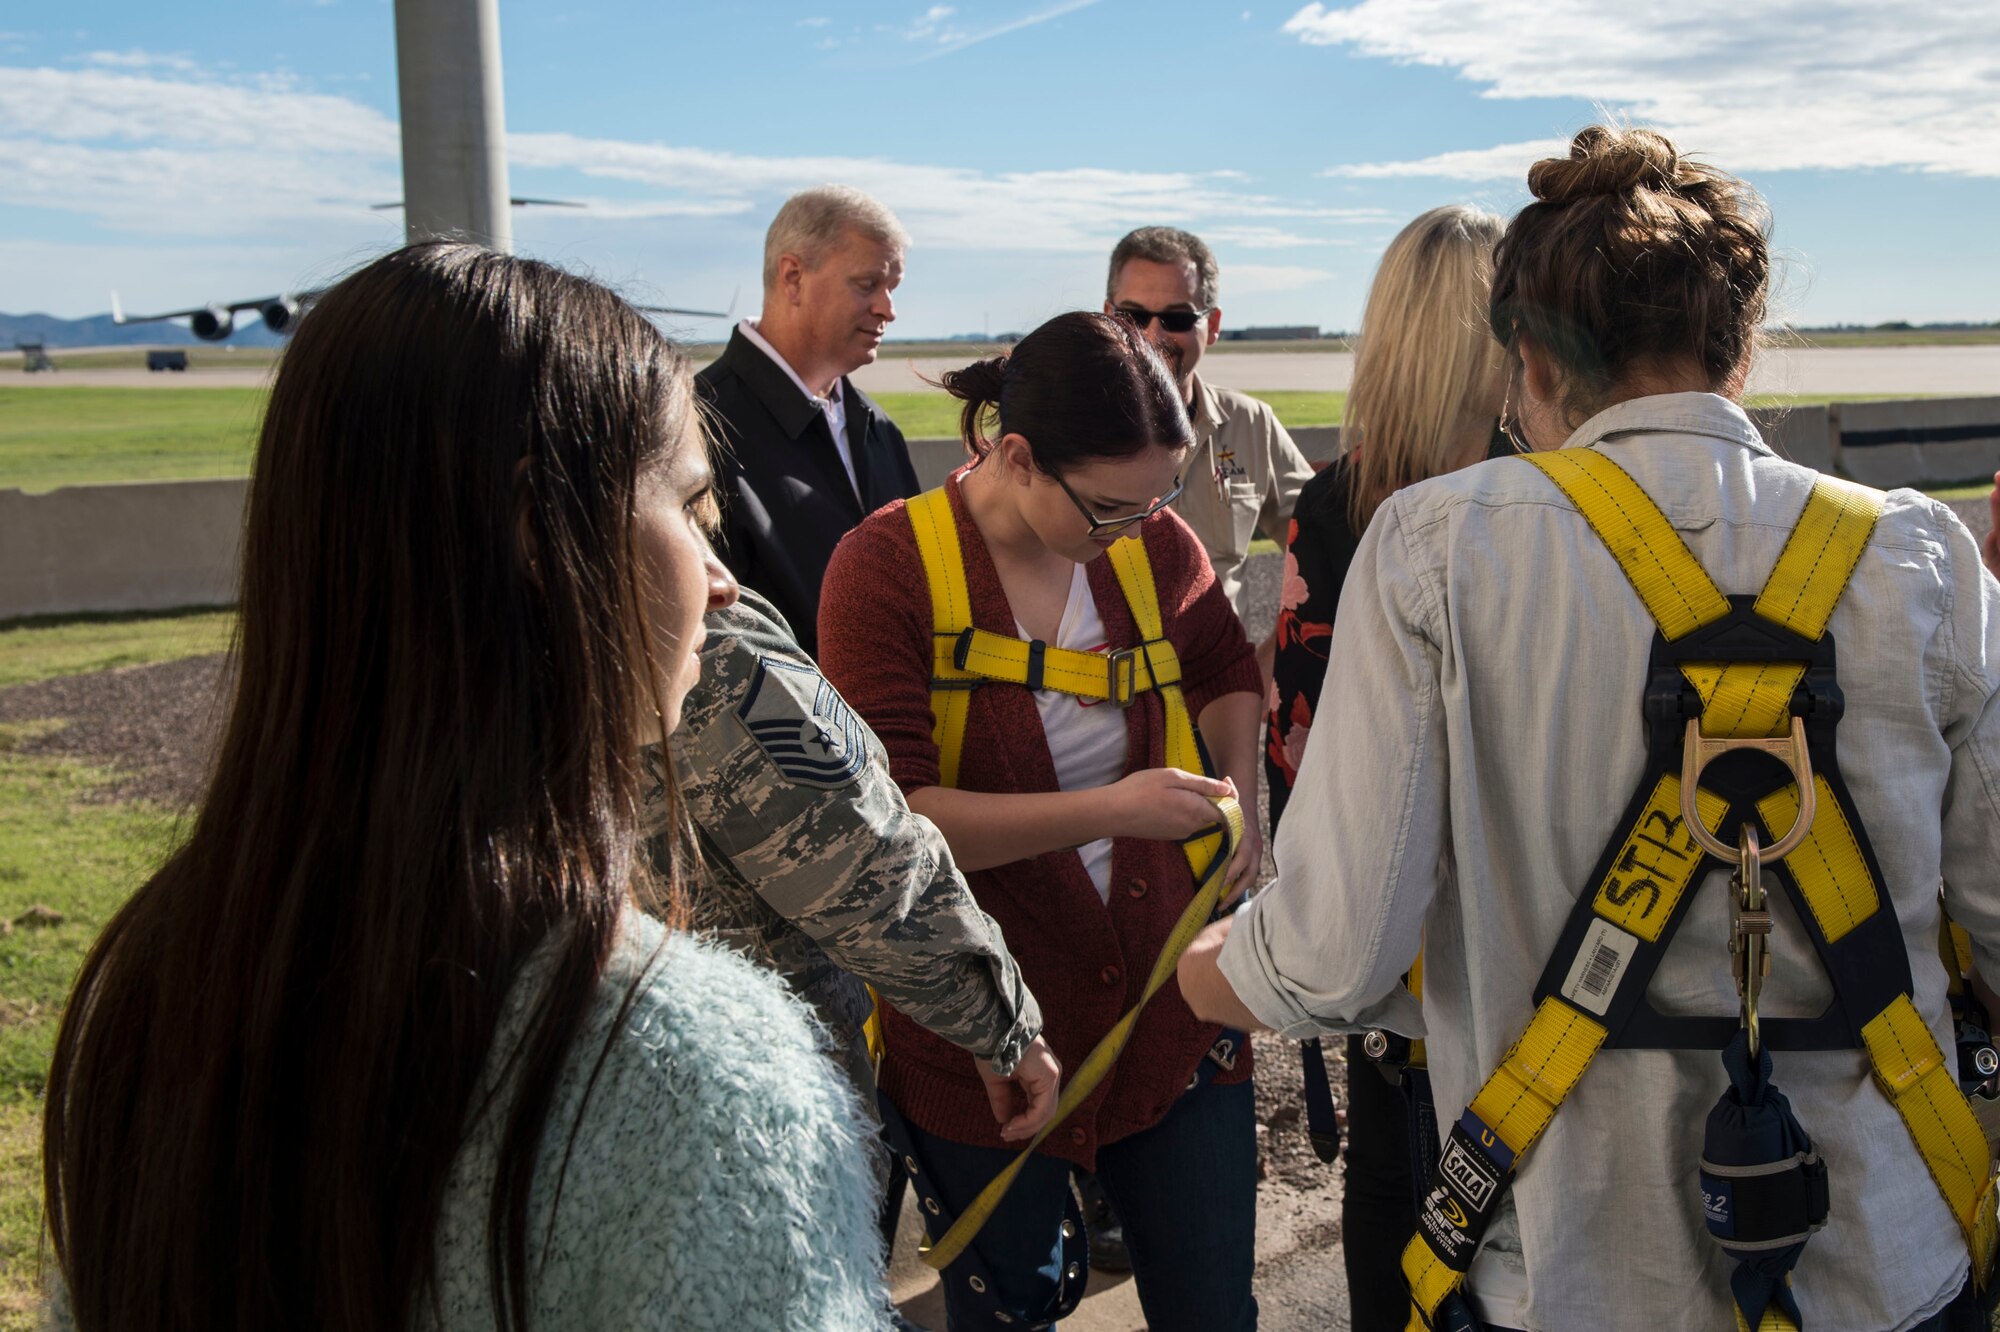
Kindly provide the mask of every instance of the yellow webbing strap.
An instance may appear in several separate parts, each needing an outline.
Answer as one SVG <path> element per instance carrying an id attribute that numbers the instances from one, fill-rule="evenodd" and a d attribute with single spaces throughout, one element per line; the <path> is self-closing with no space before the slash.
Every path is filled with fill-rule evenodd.
<path id="1" fill-rule="evenodd" d="M 1501 1140 L 1518 1160 L 1540 1136 L 1607 1036 L 1606 1028 L 1561 1000 L 1551 997 L 1540 1003 L 1532 1021 L 1476 1095 L 1469 1109 Z M 1407 1243 L 1401 1263 L 1415 1303 L 1427 1320 L 1445 1296 L 1462 1284 L 1464 1277 L 1439 1259 L 1420 1231 Z"/>
<path id="2" fill-rule="evenodd" d="M 1820 639 L 1879 518 L 1883 497 L 1877 492 L 1824 474 L 1817 480 L 1803 512 L 1755 604 L 1755 613 L 1814 641 Z"/>
<path id="3" fill-rule="evenodd" d="M 971 606 L 954 516 L 945 490 L 940 487 L 909 500 L 906 505 L 926 574 L 932 605 L 935 641 L 943 642 L 971 626 Z M 939 750 L 940 785 L 956 788 L 973 681 L 976 677 L 957 668 L 948 653 L 932 667 L 934 681 L 964 681 L 958 688 L 933 688 L 931 697 L 934 720 L 933 738 Z"/>
<path id="4" fill-rule="evenodd" d="M 1730 605 L 1665 516 L 1631 477 L 1609 458 L 1590 449 L 1576 448 L 1526 455 L 1526 460 L 1541 469 L 1574 503 L 1610 551 L 1669 642 L 1728 614 Z"/>
<path id="5" fill-rule="evenodd" d="M 1127 703 L 1138 693 L 1180 682 L 1181 668 L 1174 646 L 1164 639 L 1147 644 L 1144 652 L 1112 655 L 1061 648 L 1045 644 L 1041 646 L 1041 683 L 1031 681 L 1035 643 L 973 627 L 966 641 L 962 671 L 981 678 L 1059 691 L 1079 698 Z M 959 670 L 959 638 L 936 637 L 934 674 L 947 667 Z"/>
<path id="6" fill-rule="evenodd" d="M 1665 925 L 1692 882 L 1704 854 L 1681 827 L 1681 778 L 1675 773 L 1661 773 L 1639 818 L 1629 827 L 1622 846 L 1597 891 L 1592 907 L 1596 916 L 1650 942 L 1657 942 Z M 1718 830 L 1727 814 L 1728 801 L 1699 786 L 1696 793 L 1697 810 L 1710 833 Z"/>
<path id="7" fill-rule="evenodd" d="M 1876 1081 L 1898 1111 L 1944 1201 L 1959 1225 L 1970 1253 L 1975 1286 L 1983 1289 L 1989 1277 L 2000 1232 L 1993 1203 L 1992 1161 L 1983 1130 L 1942 1051 L 1908 995 L 1900 995 L 1862 1029 Z"/>
<path id="8" fill-rule="evenodd" d="M 1824 775 L 1814 774 L 1818 811 L 1804 841 L 1785 858 L 1784 864 L 1806 900 L 1824 937 L 1833 944 L 1875 913 L 1880 904 L 1878 892 L 1852 828 Z M 1796 820 L 1799 808 L 1797 785 L 1788 784 L 1757 802 L 1758 813 L 1774 838 L 1782 838 Z"/>
<path id="9" fill-rule="evenodd" d="M 922 1249 L 923 1262 L 940 1272 L 959 1257 L 991 1215 L 1024 1165 L 1052 1131 L 1094 1091 L 1116 1062 L 1148 1001 L 1172 978 L 1181 955 L 1213 915 L 1228 888 L 1224 878 L 1228 861 L 1243 835 L 1244 815 L 1236 798 L 1217 798 L 1218 826 L 1182 844 L 1198 889 L 1170 932 L 1137 1002 L 1118 1020 L 1069 1077 L 1051 1118 L 1010 1164 L 985 1187 L 942 1237 Z M 1208 771 L 1180 685 L 1180 665 L 1164 635 L 1156 590 L 1142 540 L 1134 536 L 1116 542 L 1108 549 L 1143 645 L 1135 651 L 1137 678 L 1159 691 L 1166 717 L 1165 764 L 1200 774 Z M 945 490 L 935 489 L 908 502 L 908 508 L 930 585 L 936 641 L 941 644 L 934 679 L 952 683 L 992 677 L 959 668 L 941 648 L 947 634 L 954 639 L 971 625 L 970 601 L 954 519 Z M 933 688 L 934 735 L 940 750 L 941 785 L 955 786 L 962 753 L 969 688 Z M 1021 682 L 1026 681 L 1028 643 L 1012 640 L 1020 647 Z M 1108 670 L 1109 656 L 1094 656 L 1100 671 Z"/>
<path id="10" fill-rule="evenodd" d="M 1779 1310 L 1775 1301 L 1767 1306 L 1754 1332 L 1798 1332 L 1797 1326 Z M 1732 1304 L 1732 1310 L 1738 1332 L 1753 1332 L 1741 1311 Z M 1790 1286 L 1790 1274 L 1786 1274 L 1785 1285 Z"/>

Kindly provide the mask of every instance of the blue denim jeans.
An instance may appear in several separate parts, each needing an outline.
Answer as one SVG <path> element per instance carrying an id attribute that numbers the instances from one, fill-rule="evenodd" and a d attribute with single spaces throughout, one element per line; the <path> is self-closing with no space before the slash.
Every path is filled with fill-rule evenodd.
<path id="1" fill-rule="evenodd" d="M 1122 1221 L 1141 1304 L 1151 1332 L 1252 1332 L 1258 1319 L 1251 1283 L 1255 1254 L 1255 1123 L 1252 1084 L 1247 1082 L 1226 1086 L 1207 1084 L 1184 1094 L 1159 1124 L 1099 1149 L 1096 1174 Z M 1059 1157 L 1036 1155 L 1025 1167 L 974 1243 L 1007 1306 L 1043 1308 L 1052 1297 L 1058 1274 L 1061 1220 L 1071 1165 Z M 960 1144 L 926 1133 L 912 1123 L 908 1128 L 926 1168 L 954 1214 L 963 1210 L 1015 1153 Z M 978 1317 L 948 1272 L 945 1287 L 948 1327 L 953 1332 L 986 1332 L 990 1320 Z"/>

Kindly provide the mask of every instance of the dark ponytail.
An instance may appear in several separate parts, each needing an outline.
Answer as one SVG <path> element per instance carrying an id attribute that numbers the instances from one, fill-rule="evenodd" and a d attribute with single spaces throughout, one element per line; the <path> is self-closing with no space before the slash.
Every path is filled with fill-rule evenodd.
<path id="1" fill-rule="evenodd" d="M 1019 342 L 1009 355 L 982 360 L 940 376 L 939 386 L 964 404 L 960 433 L 972 457 L 983 458 L 1002 435 L 1019 434 L 1027 440 L 1036 467 L 1054 475 L 1097 460 L 1130 457 L 1156 445 L 1175 450 L 1193 445 L 1193 432 L 1175 377 L 1159 350 L 1128 319 L 1092 312 L 1072 312 L 1051 319 Z M 998 428 L 989 436 L 985 429 L 989 412 Z"/>

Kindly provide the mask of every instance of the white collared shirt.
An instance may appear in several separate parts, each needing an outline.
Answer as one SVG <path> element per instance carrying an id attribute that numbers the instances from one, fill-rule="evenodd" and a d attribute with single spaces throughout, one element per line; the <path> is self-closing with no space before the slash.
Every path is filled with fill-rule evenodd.
<path id="1" fill-rule="evenodd" d="M 736 328 L 747 340 L 771 359 L 825 417 L 841 461 L 859 500 L 863 499 L 846 430 L 846 411 L 841 380 L 836 379 L 829 394 L 824 396 L 814 393 L 781 354 L 761 335 L 756 319 L 746 318 Z"/>
<path id="2" fill-rule="evenodd" d="M 1519 459 L 1497 459 L 1404 489 L 1386 502 L 1365 533 L 1341 593 L 1324 692 L 1275 849 L 1279 881 L 1240 910 L 1219 962 L 1238 995 L 1263 1022 L 1294 1038 L 1380 1026 L 1424 1036 L 1441 1125 L 1451 1124 L 1532 1017 L 1537 980 L 1648 758 L 1641 700 L 1655 626 L 1609 551 L 1546 475 Z M 1939 501 L 1894 491 L 1830 623 L 1846 705 L 1838 740 L 1842 770 L 1877 855 L 1909 959 L 1916 1007 L 1951 1060 L 1952 1033 L 1937 950 L 1939 881 L 1953 917 L 1970 931 L 1982 974 L 2000 976 L 2000 591 L 1963 524 Z M 1705 1118 L 1727 1081 L 1715 1051 L 1616 1049 L 1600 1053 L 1524 1163 L 1473 1267 L 1469 1289 L 1491 1323 L 1525 1329 L 1730 1327 L 1729 1259 L 1705 1232 L 1696 1176 Z M 1828 1162 L 1834 1203 L 1829 1225 L 1806 1244 L 1792 1284 L 1813 1332 L 1881 1332 L 1912 1327 L 1955 1295 L 1968 1268 L 1959 1230 L 1862 1052 L 1779 1052 L 1773 1075 Z M 1624 402 L 1591 419 L 1568 442 L 1612 457 L 1654 499 L 1725 594 L 1755 593 L 1771 571 L 1818 473 L 1775 457 L 1737 406 L 1710 394 L 1674 394 Z M 1726 873 L 1703 881 L 1648 991 L 1661 1012 L 1734 1015 Z M 1777 893 L 1764 1016 L 1817 1015 L 1832 995 L 1829 981 L 1786 895 Z M 1422 938 L 1422 1007 L 1399 982 Z"/>

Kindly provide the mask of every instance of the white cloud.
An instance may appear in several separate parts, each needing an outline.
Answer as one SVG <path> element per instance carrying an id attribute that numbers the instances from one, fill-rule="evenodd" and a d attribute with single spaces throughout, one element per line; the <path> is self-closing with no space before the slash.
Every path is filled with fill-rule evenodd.
<path id="1" fill-rule="evenodd" d="M 141 50 L 121 51 L 95 51 L 88 53 L 81 58 L 84 63 L 103 67 L 133 69 L 163 69 L 186 73 L 193 72 L 198 68 L 193 60 L 183 54 L 154 53 Z"/>
<path id="2" fill-rule="evenodd" d="M 918 58 L 920 62 L 953 53 L 998 37 L 1034 26 L 1097 4 L 1101 0 L 1063 0 L 1063 2 L 1016 19 L 971 34 L 953 33 L 939 35 L 942 45 Z M 952 13 L 948 8 L 937 7 L 947 14 Z"/>
<path id="3" fill-rule="evenodd" d="M 879 197 L 898 213 L 919 247 L 956 250 L 1045 251 L 1099 251 L 1133 226 L 1157 221 L 1205 228 L 1219 241 L 1258 245 L 1290 244 L 1300 238 L 1274 228 L 1264 219 L 1293 219 L 1335 227 L 1380 221 L 1380 210 L 1304 207 L 1269 196 L 1233 191 L 1195 173 L 1126 171 L 1098 168 L 992 173 L 972 169 L 839 156 L 759 157 L 702 149 L 554 134 L 510 134 L 510 160 L 521 166 L 573 169 L 589 176 L 676 190 L 689 199 L 735 200 L 767 207 L 798 188 L 831 180 L 851 184 Z"/>
<path id="4" fill-rule="evenodd" d="M 1340 165 L 1326 170 L 1321 175 L 1359 179 L 1419 178 L 1447 178 L 1463 180 L 1520 182 L 1525 179 L 1529 167 L 1538 159 L 1566 154 L 1569 140 L 1557 138 L 1500 145 L 1489 148 L 1451 151 L 1408 161 Z"/>
<path id="5" fill-rule="evenodd" d="M 1680 147 L 1734 171 L 1893 168 L 1989 177 L 2000 174 L 2000 5 L 1982 0 L 1687 0 L 1670 6 L 1606 5 L 1597 0 L 1362 0 L 1345 8 L 1314 2 L 1297 11 L 1282 29 L 1309 44 L 1346 46 L 1365 56 L 1450 69 L 1495 99 L 1561 98 L 1592 102 L 1667 131 Z M 1538 146 L 1516 144 L 1446 153 L 1417 162 L 1382 162 L 1334 169 L 1339 174 L 1367 177 L 1422 174 L 1487 179 L 1501 160 Z"/>
<path id="6" fill-rule="evenodd" d="M 304 228 L 333 248 L 382 229 L 365 205 L 401 196 L 398 127 L 388 116 L 351 98 L 304 89 L 283 74 L 235 80 L 106 69 L 0 68 L 0 205 L 60 210 L 110 230 L 194 239 L 261 238 L 271 227 Z M 581 228 L 652 219 L 736 217 L 767 214 L 787 193 L 826 181 L 844 181 L 875 194 L 899 212 L 919 246 L 933 250 L 1102 253 L 1131 226 L 1158 221 L 1202 230 L 1221 245 L 1257 250 L 1338 243 L 1339 233 L 1383 220 L 1379 209 L 1324 208 L 1256 192 L 1233 173 L 1149 172 L 1090 167 L 1010 172 L 834 155 L 764 156 L 555 133 L 515 132 L 508 139 L 514 167 L 623 184 L 571 216 Z M 579 198 L 582 192 L 543 178 L 531 191 Z"/>

